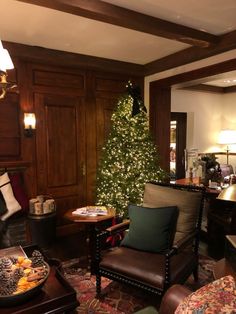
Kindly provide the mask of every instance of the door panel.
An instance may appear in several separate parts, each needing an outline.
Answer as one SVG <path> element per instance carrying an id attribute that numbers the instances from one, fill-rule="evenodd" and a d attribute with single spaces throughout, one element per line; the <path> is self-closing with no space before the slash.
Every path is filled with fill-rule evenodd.
<path id="1" fill-rule="evenodd" d="M 85 198 L 84 191 L 85 178 L 82 170 L 82 166 L 85 162 L 85 153 L 84 140 L 79 140 L 84 137 L 84 131 L 82 127 L 84 119 L 84 103 L 82 98 L 63 96 L 41 94 L 35 93 L 35 109 L 37 120 L 36 140 L 37 154 L 37 166 L 38 188 L 38 193 L 52 195 L 57 201 L 57 206 L 59 211 L 64 211 L 65 198 L 68 198 L 68 204 L 66 209 L 82 204 Z"/>
<path id="2" fill-rule="evenodd" d="M 48 188 L 76 185 L 78 178 L 77 146 L 76 125 L 76 106 L 72 105 L 53 105 L 47 104 L 45 108 L 46 110 L 46 122 L 48 126 L 47 133 L 47 162 L 48 184 Z"/>

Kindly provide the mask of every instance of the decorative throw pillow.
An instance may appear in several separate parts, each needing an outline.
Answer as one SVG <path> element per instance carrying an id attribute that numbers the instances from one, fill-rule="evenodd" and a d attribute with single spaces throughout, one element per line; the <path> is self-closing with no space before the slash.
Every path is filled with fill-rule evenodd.
<path id="1" fill-rule="evenodd" d="M 10 179 L 13 192 L 14 195 L 21 207 L 21 211 L 19 212 L 21 215 L 27 213 L 29 208 L 29 200 L 24 189 L 24 187 L 22 181 L 21 174 L 19 173 L 10 173 L 8 174 Z"/>
<path id="2" fill-rule="evenodd" d="M 204 313 L 227 313 L 231 314 L 236 313 L 236 285 L 235 281 L 233 277 L 229 275 L 221 278 L 209 284 L 204 286 L 191 294 L 184 299 L 178 306 L 174 314 Z"/>
<path id="3" fill-rule="evenodd" d="M 121 243 L 121 245 L 144 251 L 153 252 L 159 252 L 163 251 L 167 249 L 171 246 L 175 230 L 175 226 L 178 214 L 178 210 L 176 206 L 165 207 L 157 208 L 150 208 L 133 205 L 129 205 L 129 213 L 130 221 L 129 232 L 125 236 Z"/>
<path id="4" fill-rule="evenodd" d="M 21 207 L 20 205 L 15 198 L 13 192 L 8 173 L 4 173 L 4 174 L 0 176 L 0 190 L 3 196 L 5 203 L 6 203 L 7 211 L 5 214 L 0 217 L 1 220 L 4 221 L 12 215 L 21 209 Z"/>
<path id="5" fill-rule="evenodd" d="M 143 202 L 143 206 L 148 207 L 158 207 L 173 206 L 177 206 L 179 210 L 179 214 L 177 222 L 176 231 L 174 242 L 175 243 L 182 238 L 186 236 L 192 232 L 196 226 L 196 222 L 201 203 L 202 197 L 201 192 L 195 192 L 187 191 L 176 189 L 169 187 L 156 185 L 148 182 L 145 186 L 144 197 Z"/>

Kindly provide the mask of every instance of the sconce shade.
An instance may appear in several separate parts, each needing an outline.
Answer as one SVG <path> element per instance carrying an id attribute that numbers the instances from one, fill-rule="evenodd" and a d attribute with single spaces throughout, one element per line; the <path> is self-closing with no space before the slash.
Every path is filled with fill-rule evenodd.
<path id="1" fill-rule="evenodd" d="M 221 130 L 219 136 L 218 143 L 220 144 L 224 144 L 226 145 L 231 144 L 235 144 L 236 142 L 236 130 L 224 129 L 225 130 Z"/>
<path id="2" fill-rule="evenodd" d="M 35 129 L 36 127 L 36 121 L 35 114 L 33 113 L 24 113 L 24 128 L 27 129 Z"/>
<path id="3" fill-rule="evenodd" d="M 5 49 L 0 49 L 0 71 L 5 72 L 7 71 L 5 70 L 13 69 L 14 67 L 13 63 L 9 54 L 7 50 Z"/>
<path id="4" fill-rule="evenodd" d="M 222 200 L 236 202 L 236 184 L 232 184 L 234 185 L 231 185 L 227 188 L 222 190 L 218 196 L 217 199 Z"/>
<path id="5" fill-rule="evenodd" d="M 14 68 L 14 66 L 10 56 L 7 50 L 3 48 L 1 40 L 0 41 L 0 88 L 1 92 L 0 95 L 0 99 L 4 98 L 6 93 L 8 89 L 15 87 L 15 85 L 11 85 L 13 84 L 7 82 L 7 75 L 6 71 Z"/>

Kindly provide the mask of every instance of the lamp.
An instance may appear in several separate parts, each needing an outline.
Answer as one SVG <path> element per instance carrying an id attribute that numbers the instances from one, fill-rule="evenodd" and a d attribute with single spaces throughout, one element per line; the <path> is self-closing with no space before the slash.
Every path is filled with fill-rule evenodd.
<path id="1" fill-rule="evenodd" d="M 35 130 L 36 126 L 36 121 L 35 114 L 33 113 L 24 113 L 24 132 L 26 137 L 31 137 L 33 134 L 33 130 Z"/>
<path id="2" fill-rule="evenodd" d="M 221 144 L 227 145 L 226 148 L 227 164 L 228 166 L 229 154 L 229 144 L 235 144 L 236 142 L 236 132 L 235 130 L 225 129 L 223 130 L 221 130 L 219 135 L 219 139 L 218 143 Z"/>
<path id="3" fill-rule="evenodd" d="M 7 70 L 15 68 L 14 67 L 14 66 L 10 56 L 7 50 L 3 48 L 1 40 L 0 41 L 0 88 L 1 90 L 0 99 L 4 98 L 7 90 L 10 86 L 11 84 L 7 82 Z"/>

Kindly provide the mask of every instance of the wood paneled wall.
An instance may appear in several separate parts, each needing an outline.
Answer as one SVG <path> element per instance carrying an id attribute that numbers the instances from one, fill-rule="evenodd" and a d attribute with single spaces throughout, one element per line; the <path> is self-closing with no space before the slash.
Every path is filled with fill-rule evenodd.
<path id="1" fill-rule="evenodd" d="M 66 62 L 66 58 L 63 64 L 50 61 L 57 52 L 48 50 L 41 58 L 41 47 L 37 56 L 37 48 L 33 46 L 32 55 L 30 55 L 31 47 L 27 48 L 27 54 L 17 44 L 14 52 L 14 44 L 10 44 L 10 51 L 16 68 L 9 73 L 9 80 L 17 82 L 18 92 L 8 92 L 6 98 L 0 101 L 0 166 L 5 167 L 26 165 L 25 178 L 26 189 L 30 198 L 40 194 L 50 195 L 56 199 L 58 224 L 58 234 L 64 234 L 72 230 L 71 226 L 67 226 L 68 222 L 64 220 L 63 215 L 67 209 L 94 203 L 95 199 L 95 191 L 96 173 L 102 146 L 109 132 L 111 115 L 120 95 L 124 93 L 126 84 L 129 79 L 143 88 L 143 76 L 139 73 L 135 75 L 129 73 L 129 68 L 123 68 L 122 73 L 113 72 L 110 66 L 102 71 L 97 70 L 87 64 L 76 66 Z M 23 112 L 36 112 L 36 130 L 33 137 L 25 137 L 23 127 Z M 70 54 L 64 53 L 64 56 L 70 60 Z M 113 64 L 117 67 L 117 61 Z"/>

